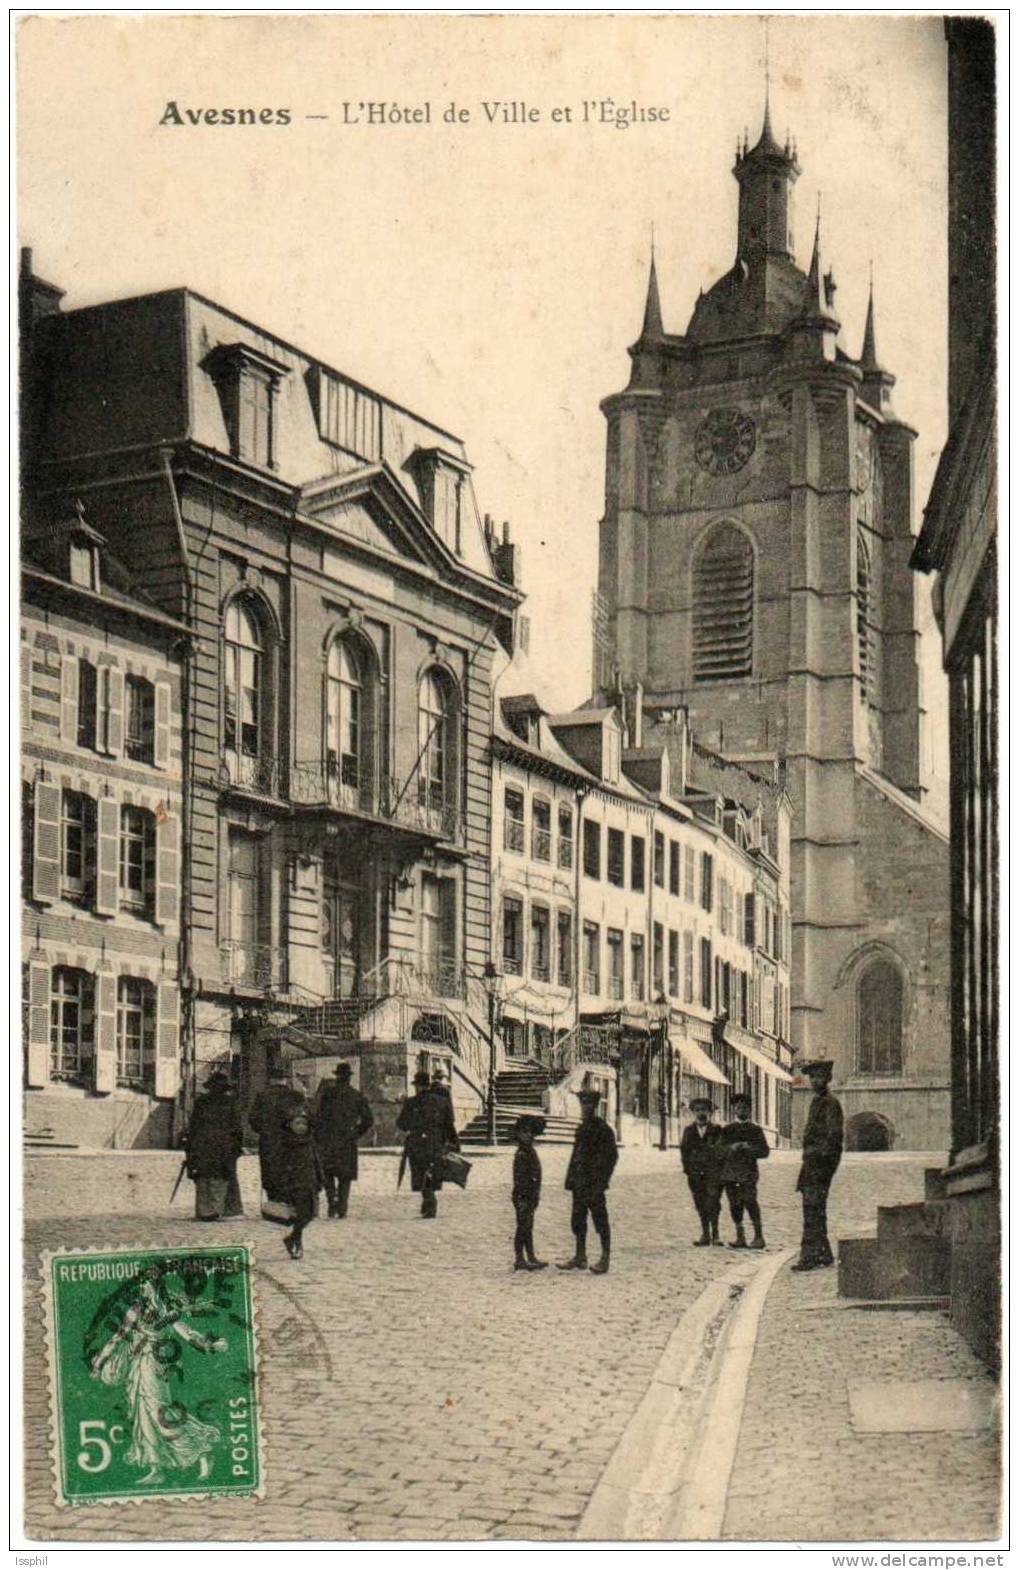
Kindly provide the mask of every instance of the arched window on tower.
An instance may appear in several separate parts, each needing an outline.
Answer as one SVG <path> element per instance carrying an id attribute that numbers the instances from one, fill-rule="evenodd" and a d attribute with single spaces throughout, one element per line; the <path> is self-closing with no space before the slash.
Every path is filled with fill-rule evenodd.
<path id="1" fill-rule="evenodd" d="M 901 1075 L 903 1058 L 903 981 L 898 969 L 890 960 L 880 958 L 871 961 L 860 975 L 857 992 L 857 1069 L 861 1074 Z"/>
<path id="2" fill-rule="evenodd" d="M 870 553 L 862 530 L 857 530 L 856 598 L 857 642 L 862 695 L 865 702 L 872 702 L 876 675 L 875 645 L 872 612 L 872 573 Z"/>
<path id="3" fill-rule="evenodd" d="M 705 682 L 740 679 L 751 675 L 753 660 L 753 617 L 754 565 L 753 550 L 747 537 L 732 524 L 719 524 L 709 535 L 698 554 L 693 575 L 693 675 L 696 682 Z"/>

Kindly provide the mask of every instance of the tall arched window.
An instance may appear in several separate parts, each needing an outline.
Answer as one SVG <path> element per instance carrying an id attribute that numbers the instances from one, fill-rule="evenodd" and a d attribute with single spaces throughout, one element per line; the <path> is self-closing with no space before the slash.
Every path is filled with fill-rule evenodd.
<path id="1" fill-rule="evenodd" d="M 232 600 L 226 612 L 225 669 L 223 673 L 223 738 L 229 763 L 234 764 L 234 779 L 243 779 L 249 772 L 244 760 L 256 760 L 267 752 L 262 721 L 262 692 L 264 688 L 264 652 L 261 627 L 251 605 L 242 600 Z"/>
<path id="2" fill-rule="evenodd" d="M 362 749 L 363 741 L 362 730 L 365 718 L 365 693 L 360 663 L 348 640 L 338 639 L 330 646 L 327 665 L 326 738 L 328 771 L 331 779 L 338 778 L 343 786 L 358 787 L 362 780 L 363 770 Z"/>
<path id="3" fill-rule="evenodd" d="M 731 523 L 721 523 L 713 529 L 698 554 L 693 573 L 693 677 L 698 682 L 742 679 L 751 674 L 753 658 L 753 618 L 754 562 L 752 546 L 745 535 Z"/>
<path id="4" fill-rule="evenodd" d="M 874 645 L 872 627 L 872 582 L 870 553 L 861 530 L 857 532 L 856 594 L 857 642 L 862 694 L 866 702 L 872 698 L 875 674 Z"/>
<path id="5" fill-rule="evenodd" d="M 440 671 L 432 669 L 424 674 L 419 685 L 418 708 L 418 797 L 421 805 L 432 811 L 455 810 L 458 797 L 457 725 L 458 711 L 457 694 L 451 681 Z"/>
<path id="6" fill-rule="evenodd" d="M 898 968 L 888 960 L 879 958 L 871 961 L 863 971 L 858 981 L 857 1004 L 857 1066 L 860 1073 L 896 1075 L 902 1072 L 903 1048 L 903 982 Z"/>

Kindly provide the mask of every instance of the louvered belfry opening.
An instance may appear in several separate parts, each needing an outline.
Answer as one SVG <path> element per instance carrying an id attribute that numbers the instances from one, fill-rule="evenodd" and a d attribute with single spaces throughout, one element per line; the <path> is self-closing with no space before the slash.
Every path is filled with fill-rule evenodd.
<path id="1" fill-rule="evenodd" d="M 741 679 L 752 673 L 753 633 L 753 549 L 744 534 L 732 525 L 724 524 L 714 530 L 698 556 L 694 572 L 693 643 L 693 680 L 702 682 Z"/>
<path id="2" fill-rule="evenodd" d="M 873 702 L 876 670 L 875 643 L 871 614 L 871 594 L 872 582 L 870 556 L 862 532 L 858 532 L 857 541 L 857 637 L 860 674 L 864 700 Z"/>

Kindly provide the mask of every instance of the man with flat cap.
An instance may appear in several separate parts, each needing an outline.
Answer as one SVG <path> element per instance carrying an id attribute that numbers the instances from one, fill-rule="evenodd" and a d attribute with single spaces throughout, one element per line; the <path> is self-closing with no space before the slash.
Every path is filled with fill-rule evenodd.
<path id="1" fill-rule="evenodd" d="M 701 1237 L 695 1241 L 695 1246 L 720 1245 L 719 1222 L 722 1188 L 721 1172 L 723 1155 L 721 1128 L 710 1120 L 715 1107 L 708 1097 L 694 1097 L 689 1104 L 695 1120 L 684 1129 L 680 1142 L 680 1159 L 701 1225 Z"/>
<path id="2" fill-rule="evenodd" d="M 358 1140 L 373 1127 L 373 1115 L 366 1099 L 352 1084 L 352 1069 L 349 1062 L 341 1062 L 335 1067 L 333 1080 L 324 1080 L 317 1093 L 313 1123 L 313 1130 L 324 1176 L 329 1218 L 346 1218 L 351 1185 L 358 1177 Z"/>
<path id="3" fill-rule="evenodd" d="M 840 1162 L 843 1148 L 843 1115 L 841 1105 L 828 1089 L 834 1066 L 831 1061 L 816 1060 L 802 1065 L 800 1071 L 808 1076 L 814 1093 L 803 1134 L 802 1161 L 797 1187 L 802 1196 L 803 1230 L 799 1260 L 792 1266 L 793 1270 L 804 1271 L 831 1266 L 834 1259 L 827 1232 L 827 1199 L 832 1180 Z"/>
<path id="4" fill-rule="evenodd" d="M 557 1267 L 562 1270 L 588 1269 L 586 1252 L 587 1220 L 589 1214 L 601 1243 L 601 1258 L 589 1268 L 593 1274 L 604 1274 L 609 1270 L 611 1235 L 605 1195 L 618 1159 L 618 1151 L 614 1132 L 605 1120 L 595 1114 L 601 1099 L 600 1092 L 594 1089 L 583 1089 L 578 1092 L 582 1119 L 576 1131 L 573 1150 L 564 1185 L 572 1194 L 571 1228 L 575 1238 L 575 1256 Z"/>

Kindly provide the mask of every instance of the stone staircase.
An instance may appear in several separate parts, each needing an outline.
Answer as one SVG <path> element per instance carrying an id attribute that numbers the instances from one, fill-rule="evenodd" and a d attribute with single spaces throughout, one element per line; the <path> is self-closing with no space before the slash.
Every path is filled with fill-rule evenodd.
<path id="1" fill-rule="evenodd" d="M 948 1299 L 950 1280 L 949 1218 L 942 1171 L 930 1168 L 925 1174 L 925 1199 L 916 1203 L 878 1207 L 876 1235 L 841 1238 L 838 1243 L 838 1295 L 860 1301 L 887 1302 L 917 1301 L 939 1306 Z"/>
<path id="2" fill-rule="evenodd" d="M 506 1066 L 496 1077 L 496 1137 L 498 1145 L 511 1143 L 510 1130 L 518 1117 L 525 1112 L 542 1117 L 546 1124 L 545 1133 L 538 1137 L 537 1144 L 572 1144 L 577 1122 L 566 1118 L 550 1116 L 543 1108 L 543 1097 L 549 1083 L 548 1071 L 534 1060 L 508 1060 Z M 484 1145 L 488 1143 L 488 1115 L 483 1108 L 460 1133 L 461 1143 L 467 1145 Z"/>

